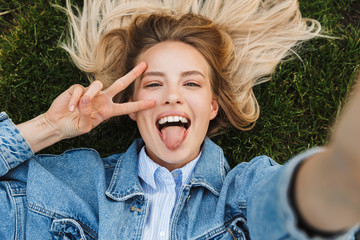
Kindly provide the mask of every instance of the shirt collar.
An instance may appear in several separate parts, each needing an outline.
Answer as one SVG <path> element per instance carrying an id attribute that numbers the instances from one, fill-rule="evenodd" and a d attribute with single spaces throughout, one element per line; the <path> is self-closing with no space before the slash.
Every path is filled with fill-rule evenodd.
<path id="1" fill-rule="evenodd" d="M 150 158 L 147 154 L 144 146 L 141 150 L 139 154 L 139 166 L 138 164 L 139 172 L 139 177 L 154 189 L 156 189 L 156 179 L 160 181 L 169 181 L 167 180 L 175 181 L 175 184 L 179 184 L 184 185 L 189 183 L 190 178 L 197 163 L 201 155 L 202 150 L 197 157 L 181 168 L 173 170 L 171 173 L 165 168 L 156 163 L 152 160 Z"/>
<path id="2" fill-rule="evenodd" d="M 136 139 L 124 154 L 120 154 L 114 170 L 113 175 L 107 190 L 106 195 L 110 198 L 117 201 L 123 201 L 136 196 L 145 196 L 139 180 L 138 169 L 138 153 L 140 153 L 141 149 L 144 145 L 143 139 Z M 209 139 L 205 138 L 201 155 L 196 165 L 194 162 L 194 168 L 193 173 L 189 175 L 190 178 L 189 185 L 194 186 L 202 186 L 208 189 L 216 195 L 219 195 L 220 190 L 226 175 L 230 168 L 223 154 L 223 150 Z"/>

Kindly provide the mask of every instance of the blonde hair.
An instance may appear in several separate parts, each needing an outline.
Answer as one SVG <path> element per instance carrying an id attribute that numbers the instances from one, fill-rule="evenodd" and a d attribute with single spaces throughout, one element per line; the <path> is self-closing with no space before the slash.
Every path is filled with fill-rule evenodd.
<path id="1" fill-rule="evenodd" d="M 103 81 L 105 87 L 110 85 L 134 66 L 135 60 L 140 53 L 159 42 L 169 40 L 182 41 L 195 47 L 204 55 L 212 68 L 212 86 L 215 97 L 218 101 L 220 106 L 219 114 L 210 124 L 208 135 L 213 135 L 221 128 L 232 126 L 242 130 L 250 129 L 259 116 L 259 108 L 252 89 L 255 85 L 268 80 L 278 64 L 287 56 L 294 52 L 293 48 L 301 42 L 319 36 L 321 25 L 315 20 L 302 18 L 297 0 L 253 0 L 249 1 L 229 0 L 214 1 L 204 0 L 143 0 L 139 1 L 119 0 L 84 0 L 84 7 L 81 11 L 67 0 L 67 6 L 63 9 L 67 12 L 70 22 L 70 39 L 61 46 L 68 51 L 74 62 L 80 69 L 88 74 L 90 81 L 97 79 Z M 131 87 L 128 91 L 119 95 L 119 101 L 126 101 L 126 95 L 131 94 Z"/>

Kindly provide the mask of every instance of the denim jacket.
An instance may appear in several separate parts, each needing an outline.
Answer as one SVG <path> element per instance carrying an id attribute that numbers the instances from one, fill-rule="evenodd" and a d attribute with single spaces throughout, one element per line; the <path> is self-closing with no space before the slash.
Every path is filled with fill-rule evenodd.
<path id="1" fill-rule="evenodd" d="M 67 151 L 60 155 L 34 155 L 30 147 L 4 112 L 0 114 L 0 239 L 141 239 L 143 231 L 149 211 L 149 203 L 144 194 L 138 178 L 138 152 L 144 144 L 141 139 L 136 140 L 125 153 L 103 158 L 93 149 L 76 149 Z M 202 153 L 188 185 L 183 186 L 172 214 L 170 225 L 170 239 L 259 239 L 263 240 L 280 239 L 309 239 L 296 225 L 296 218 L 291 207 L 288 195 L 292 174 L 297 165 L 304 159 L 318 150 L 313 150 L 297 157 L 282 167 L 266 156 L 260 156 L 247 163 L 242 163 L 231 170 L 224 156 L 222 149 L 210 140 L 205 138 Z M 340 238 L 348 239 L 346 234 Z"/>

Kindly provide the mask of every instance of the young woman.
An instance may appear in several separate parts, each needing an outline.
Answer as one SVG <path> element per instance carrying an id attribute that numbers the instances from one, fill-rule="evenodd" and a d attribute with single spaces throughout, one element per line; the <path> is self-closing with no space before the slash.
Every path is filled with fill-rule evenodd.
<path id="1" fill-rule="evenodd" d="M 58 97 L 47 112 L 27 122 L 14 126 L 5 113 L 0 114 L 0 174 L 1 178 L 0 189 L 0 234 L 2 238 L 53 239 L 306 239 L 312 237 L 352 237 L 360 218 L 358 189 L 360 183 L 356 173 L 359 168 L 357 144 L 359 128 L 356 123 L 360 94 L 357 88 L 330 145 L 322 149 L 314 149 L 300 155 L 282 167 L 266 156 L 259 157 L 230 169 L 221 149 L 206 137 L 229 125 L 242 129 L 247 128 L 256 121 L 259 113 L 252 86 L 271 73 L 290 48 L 299 41 L 318 36 L 319 26 L 317 22 L 301 18 L 296 1 L 218 1 L 158 2 L 126 3 L 90 0 L 85 3 L 80 19 L 72 13 L 70 3 L 67 8 L 73 28 L 72 41 L 65 46 L 78 66 L 87 73 L 92 81 L 89 87 L 74 85 Z M 74 149 L 59 155 L 33 155 L 38 151 L 58 141 L 88 132 L 108 118 L 126 114 L 137 123 L 142 139 L 136 139 L 126 152 L 102 159 L 96 151 L 89 149 Z"/>

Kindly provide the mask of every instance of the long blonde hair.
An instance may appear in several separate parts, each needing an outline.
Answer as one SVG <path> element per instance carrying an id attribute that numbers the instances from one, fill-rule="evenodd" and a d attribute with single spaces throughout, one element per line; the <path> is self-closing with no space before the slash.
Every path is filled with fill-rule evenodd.
<path id="1" fill-rule="evenodd" d="M 174 0 L 141 0 L 137 1 L 123 0 L 84 0 L 84 5 L 82 11 L 70 4 L 70 0 L 67 0 L 67 6 L 63 9 L 68 13 L 70 24 L 70 38 L 61 46 L 68 52 L 79 69 L 87 73 L 91 82 L 95 79 L 101 80 L 106 87 L 123 75 L 133 67 L 135 58 L 143 51 L 159 42 L 169 40 L 183 41 L 196 47 L 205 57 L 212 67 L 213 72 L 212 85 L 214 94 L 218 101 L 220 106 L 219 114 L 210 124 L 208 135 L 216 134 L 219 128 L 233 126 L 241 130 L 250 129 L 259 116 L 259 108 L 252 89 L 255 85 L 268 80 L 278 64 L 287 56 L 294 52 L 294 47 L 303 41 L 319 36 L 322 27 L 316 20 L 302 18 L 297 0 L 251 0 L 247 1 L 233 0 L 186 0 L 182 1 Z M 146 33 L 155 28 L 151 39 L 157 40 L 138 45 L 141 40 L 141 34 Z M 119 95 L 119 101 L 126 101 L 127 94 L 131 94 L 131 89 Z M 168 36 L 162 38 L 158 36 L 163 36 L 166 31 Z M 172 24 L 170 28 L 163 23 Z M 152 22 L 152 26 L 147 26 L 148 22 Z"/>

